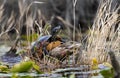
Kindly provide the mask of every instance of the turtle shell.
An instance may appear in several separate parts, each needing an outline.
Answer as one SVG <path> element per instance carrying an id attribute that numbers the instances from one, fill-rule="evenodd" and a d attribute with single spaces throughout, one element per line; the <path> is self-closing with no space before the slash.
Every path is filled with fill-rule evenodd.
<path id="1" fill-rule="evenodd" d="M 45 44 L 45 42 L 47 42 L 51 37 L 51 35 L 47 35 L 45 36 L 39 37 L 37 41 L 33 44 L 31 48 L 31 52 L 33 53 L 37 52 L 35 51 L 39 49 L 44 46 L 42 45 Z"/>
<path id="2" fill-rule="evenodd" d="M 31 57 L 35 57 L 32 59 L 40 58 L 41 60 L 44 56 L 45 55 L 49 54 L 50 51 L 56 47 L 61 45 L 62 41 L 60 40 L 62 39 L 57 36 L 56 37 L 53 41 L 52 36 L 53 35 L 47 35 L 45 36 L 39 37 L 38 39 L 33 45 L 31 49 L 31 54 L 30 52 L 31 56 Z"/>
<path id="3" fill-rule="evenodd" d="M 39 42 L 43 42 L 48 40 L 52 35 L 47 35 L 45 36 L 39 37 L 37 41 Z"/>

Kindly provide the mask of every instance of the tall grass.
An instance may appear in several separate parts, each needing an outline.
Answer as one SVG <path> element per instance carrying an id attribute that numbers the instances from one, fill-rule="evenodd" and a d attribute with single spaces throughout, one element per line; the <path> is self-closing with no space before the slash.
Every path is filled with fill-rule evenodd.
<path id="1" fill-rule="evenodd" d="M 4 10 L 7 8 L 4 8 L 5 4 L 4 2 L 0 7 L 0 38 L 3 38 L 3 36 L 5 36 L 4 39 L 6 37 L 5 35 L 9 33 L 8 32 L 12 30 L 17 30 L 15 31 L 19 33 L 15 36 L 17 37 L 18 34 L 20 36 L 22 32 L 26 32 L 27 37 L 30 37 L 28 36 L 35 33 L 34 26 L 37 26 L 38 30 L 37 28 L 37 32 L 40 32 L 40 33 L 37 33 L 40 35 L 42 32 L 41 33 L 42 28 L 42 22 L 40 21 L 43 21 L 43 16 L 41 14 L 40 9 L 36 9 L 38 8 L 34 6 L 37 4 L 42 4 L 42 2 L 40 2 L 34 1 L 29 4 L 28 5 L 25 1 L 24 3 L 24 0 L 20 0 L 19 2 L 18 0 L 18 11 L 15 11 L 19 13 L 17 14 L 13 11 L 9 14 L 11 14 L 9 18 L 8 16 L 5 12 L 4 14 Z M 26 29 L 26 31 L 22 31 L 23 27 L 24 25 Z M 15 16 L 17 15 L 18 17 Z M 32 34 L 31 32 L 32 30 Z M 8 36 L 7 38 L 9 38 Z"/>
<path id="2" fill-rule="evenodd" d="M 14 13 L 12 12 L 10 16 L 10 18 L 8 18 L 5 14 L 3 17 L 4 7 L 3 9 L 4 5 L 3 3 L 0 7 L 0 17 L 1 21 L 0 19 L 1 27 L 0 25 L 1 30 L 0 37 L 6 33 L 13 29 L 14 25 L 13 25 L 15 21 L 14 18 Z M 6 27 L 7 25 L 8 27 Z M 8 26 L 8 25 L 9 25 L 10 26 Z"/>
<path id="3" fill-rule="evenodd" d="M 115 52 L 119 52 L 120 48 L 119 49 L 120 43 L 120 36 L 118 36 L 119 28 L 120 26 L 118 25 L 117 27 L 118 22 L 119 24 L 120 19 L 118 19 L 120 16 L 118 13 L 118 11 L 120 8 L 120 6 L 115 5 L 113 8 L 112 4 L 112 0 L 104 0 L 106 1 L 101 1 L 100 5 L 97 12 L 96 17 L 92 26 L 92 29 L 90 29 L 90 32 L 88 36 L 87 46 L 86 48 L 87 56 L 88 64 L 89 62 L 93 57 L 97 58 L 99 63 L 106 62 L 109 60 L 108 52 L 111 50 L 113 50 Z M 84 55 L 83 57 L 85 57 Z"/>

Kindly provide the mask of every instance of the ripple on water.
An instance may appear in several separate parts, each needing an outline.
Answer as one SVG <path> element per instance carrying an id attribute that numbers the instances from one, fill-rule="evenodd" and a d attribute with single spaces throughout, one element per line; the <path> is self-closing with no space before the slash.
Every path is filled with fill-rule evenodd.
<path id="1" fill-rule="evenodd" d="M 1 57 L 1 61 L 4 63 L 6 63 L 11 66 L 15 64 L 16 63 L 20 62 L 22 59 L 20 56 L 13 57 L 4 55 L 2 56 Z"/>

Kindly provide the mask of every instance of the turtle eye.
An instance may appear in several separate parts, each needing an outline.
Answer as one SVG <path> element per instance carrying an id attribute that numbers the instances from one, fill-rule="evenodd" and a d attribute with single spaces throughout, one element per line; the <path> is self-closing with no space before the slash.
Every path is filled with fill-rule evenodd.
<path id="1" fill-rule="evenodd" d="M 53 35 L 58 34 L 61 29 L 61 26 L 60 25 L 52 29 L 51 34 Z"/>
<path id="2" fill-rule="evenodd" d="M 57 29 L 56 28 L 55 33 L 59 32 L 59 29 Z"/>

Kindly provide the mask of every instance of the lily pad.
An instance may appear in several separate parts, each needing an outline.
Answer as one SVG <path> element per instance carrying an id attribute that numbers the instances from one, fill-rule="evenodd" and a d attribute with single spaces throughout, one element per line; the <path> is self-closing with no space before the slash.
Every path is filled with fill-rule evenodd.
<path id="1" fill-rule="evenodd" d="M 16 72 L 22 73 L 23 72 L 27 72 L 32 68 L 33 62 L 31 61 L 25 61 L 27 62 L 22 62 L 14 65 L 11 70 L 11 72 L 17 73 Z"/>

